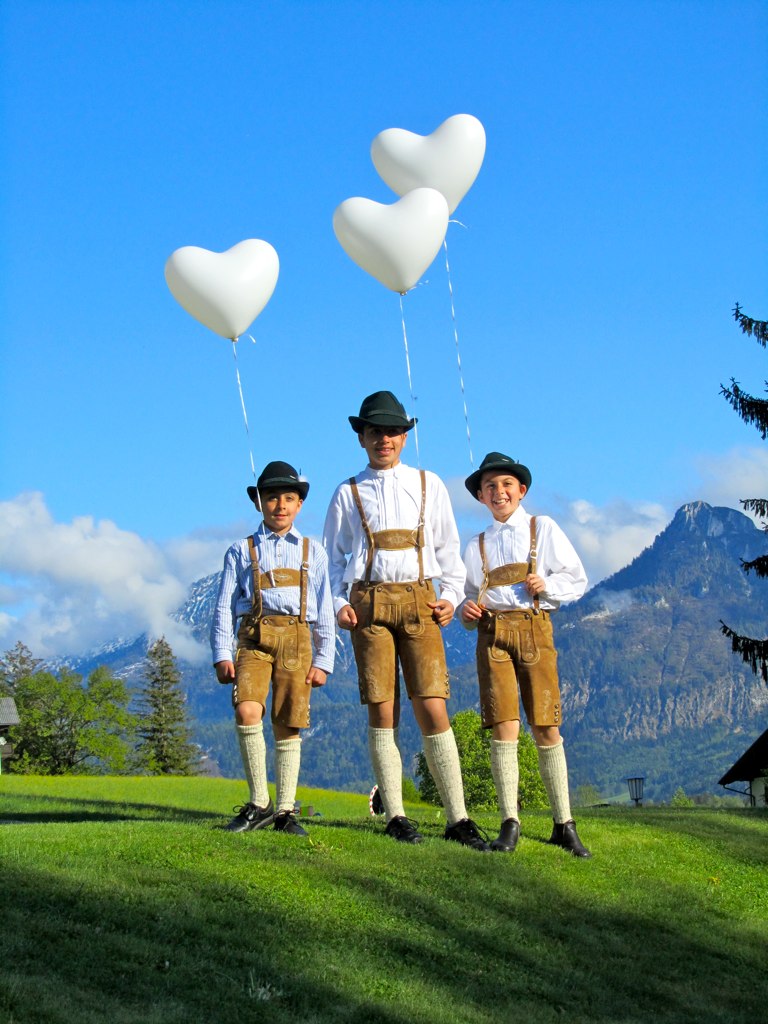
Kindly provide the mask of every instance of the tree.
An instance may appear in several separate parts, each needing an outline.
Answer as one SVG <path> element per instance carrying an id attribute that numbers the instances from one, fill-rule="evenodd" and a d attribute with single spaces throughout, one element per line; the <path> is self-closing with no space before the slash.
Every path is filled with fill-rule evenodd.
<path id="1" fill-rule="evenodd" d="M 5 652 L 0 661 L 0 696 L 13 696 L 19 681 L 26 676 L 34 674 L 43 662 L 39 659 L 34 658 L 31 651 L 22 642 L 18 641 L 13 648 Z"/>
<path id="2" fill-rule="evenodd" d="M 758 398 L 744 392 L 732 377 L 730 389 L 721 385 L 721 392 L 732 407 L 746 423 L 756 426 L 764 441 L 768 435 L 768 399 Z M 731 640 L 732 650 L 740 655 L 743 661 L 748 664 L 754 674 L 760 674 L 764 683 L 768 684 L 768 639 L 760 639 L 740 634 L 721 621 L 722 632 Z M 745 315 L 737 302 L 733 312 L 734 317 L 744 334 L 754 337 L 764 349 L 768 344 L 768 322 L 754 319 Z M 764 523 L 763 530 L 768 533 L 768 498 L 747 498 L 740 501 L 745 510 L 753 513 Z M 742 567 L 747 574 L 752 573 L 759 578 L 768 577 L 768 556 L 762 556 L 750 561 L 742 561 Z"/>
<path id="3" fill-rule="evenodd" d="M 141 766 L 151 774 L 194 775 L 198 769 L 201 755 L 199 747 L 191 742 L 191 730 L 187 722 L 186 699 L 180 684 L 180 676 L 172 650 L 165 638 L 161 637 L 148 650 L 146 659 L 145 684 L 141 692 L 139 709 L 138 750 Z"/>
<path id="4" fill-rule="evenodd" d="M 132 742 L 135 719 L 128 710 L 130 694 L 123 681 L 115 677 L 103 666 L 90 674 L 84 686 L 81 675 L 65 670 L 57 676 L 49 672 L 35 672 L 18 680 L 14 694 L 21 724 L 12 728 L 11 737 L 15 744 L 15 756 L 12 765 L 12 772 L 57 775 L 76 774 L 118 773 L 125 770 Z"/>
<path id="5" fill-rule="evenodd" d="M 496 810 L 497 798 L 490 765 L 490 730 L 483 729 L 480 715 L 472 709 L 456 713 L 451 721 L 461 761 L 465 800 L 468 807 L 478 810 Z M 542 808 L 548 806 L 547 796 L 538 769 L 538 758 L 534 742 L 528 733 L 521 730 L 518 743 L 519 782 L 519 798 L 521 806 L 527 808 Z M 424 752 L 417 754 L 417 776 L 419 780 L 419 792 L 423 800 L 438 805 L 442 803 L 429 770 Z"/>

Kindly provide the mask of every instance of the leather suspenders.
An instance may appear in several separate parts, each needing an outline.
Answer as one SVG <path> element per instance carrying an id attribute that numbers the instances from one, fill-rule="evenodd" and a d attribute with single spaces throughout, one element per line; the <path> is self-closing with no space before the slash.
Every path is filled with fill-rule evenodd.
<path id="1" fill-rule="evenodd" d="M 419 470 L 421 482 L 421 502 L 418 525 L 415 530 L 395 529 L 372 532 L 366 516 L 355 477 L 350 477 L 349 482 L 367 543 L 367 552 L 364 583 L 370 583 L 375 550 L 406 550 L 412 547 L 417 548 L 418 566 L 418 580 L 421 585 L 424 581 L 423 552 L 425 541 L 426 473 L 424 469 Z"/>
<path id="2" fill-rule="evenodd" d="M 524 582 L 528 574 L 535 574 L 537 569 L 537 553 L 536 516 L 532 516 L 530 523 L 530 546 L 529 561 L 525 563 L 508 563 L 489 571 L 488 567 L 484 541 L 485 533 L 480 534 L 478 540 L 482 567 L 483 579 L 478 595 L 478 604 L 480 604 L 487 590 L 502 586 Z M 539 614 L 539 598 L 536 594 L 533 599 L 533 608 L 534 614 Z"/>
<path id="3" fill-rule="evenodd" d="M 262 590 L 288 586 L 299 586 L 300 592 L 300 606 L 299 619 L 302 623 L 306 621 L 309 565 L 309 537 L 302 537 L 302 562 L 299 570 L 283 568 L 277 568 L 266 573 L 261 573 L 259 569 L 259 563 L 253 536 L 249 534 L 248 541 L 253 585 L 252 614 L 260 618 L 263 612 Z"/>

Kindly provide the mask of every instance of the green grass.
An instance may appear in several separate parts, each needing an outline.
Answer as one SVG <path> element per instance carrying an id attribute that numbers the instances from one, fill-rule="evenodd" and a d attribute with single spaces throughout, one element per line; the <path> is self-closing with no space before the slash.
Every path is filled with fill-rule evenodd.
<path id="1" fill-rule="evenodd" d="M 373 1022 L 594 1022 L 703 1021 L 726 1024 L 764 1019 L 767 991 L 768 814 L 738 810 L 604 809 L 580 812 L 579 832 L 596 856 L 582 862 L 545 843 L 552 824 L 543 812 L 523 816 L 523 840 L 514 856 L 482 855 L 442 841 L 440 813 L 433 808 L 410 806 L 429 841 L 418 847 L 399 846 L 381 835 L 382 826 L 367 815 L 367 797 L 301 789 L 300 798 L 323 813 L 308 824 L 309 842 L 269 831 L 235 835 L 217 829 L 244 795 L 242 783 L 225 780 L 181 779 L 0 777 L 0 821 L 0 855 L 3 900 L 0 933 L 0 1021 L 4 1024 L 213 1024 L 238 1021 Z M 493 831 L 496 819 L 483 815 L 479 822 Z"/>

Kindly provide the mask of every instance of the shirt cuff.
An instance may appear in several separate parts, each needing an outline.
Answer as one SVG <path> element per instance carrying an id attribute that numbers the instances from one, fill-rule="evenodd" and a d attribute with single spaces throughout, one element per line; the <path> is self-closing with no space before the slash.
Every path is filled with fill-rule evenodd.
<path id="1" fill-rule="evenodd" d="M 214 665 L 220 662 L 225 661 L 234 662 L 233 652 L 229 649 L 219 648 L 213 650 L 213 663 Z"/>

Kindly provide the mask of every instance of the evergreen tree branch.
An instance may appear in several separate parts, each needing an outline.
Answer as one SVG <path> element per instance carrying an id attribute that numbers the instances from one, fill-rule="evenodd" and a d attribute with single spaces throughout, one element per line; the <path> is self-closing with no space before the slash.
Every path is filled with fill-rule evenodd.
<path id="1" fill-rule="evenodd" d="M 721 393 L 732 407 L 747 424 L 755 425 L 764 440 L 768 437 L 768 400 L 756 398 L 742 391 L 737 382 L 732 377 L 730 390 L 721 385 Z"/>
<path id="2" fill-rule="evenodd" d="M 746 511 L 752 512 L 756 516 L 761 519 L 768 519 L 768 499 L 764 498 L 752 498 L 748 499 L 741 499 L 740 503 Z"/>
<path id="3" fill-rule="evenodd" d="M 751 561 L 740 560 L 743 571 L 748 574 L 752 571 L 759 578 L 764 578 L 768 577 L 768 556 L 761 556 Z"/>
<path id="4" fill-rule="evenodd" d="M 768 321 L 756 320 L 747 316 L 741 311 L 741 307 L 736 302 L 733 312 L 734 319 L 738 322 L 741 329 L 747 336 L 752 336 L 765 348 L 768 344 Z"/>
<path id="5" fill-rule="evenodd" d="M 743 661 L 750 666 L 752 673 L 757 675 L 759 671 L 764 683 L 768 684 L 768 639 L 761 640 L 737 634 L 720 619 L 722 633 L 731 640 L 732 651 L 740 655 Z"/>

